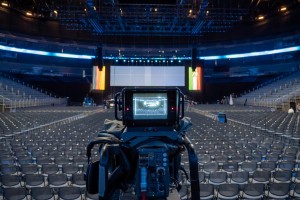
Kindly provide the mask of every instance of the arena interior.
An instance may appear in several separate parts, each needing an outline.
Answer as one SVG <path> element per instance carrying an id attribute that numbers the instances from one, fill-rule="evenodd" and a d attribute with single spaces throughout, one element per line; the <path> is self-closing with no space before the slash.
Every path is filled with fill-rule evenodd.
<path id="1" fill-rule="evenodd" d="M 300 0 L 88 0 L 0 0 L 0 199 L 9 200 L 34 199 L 38 200 L 55 199 L 98 199 L 98 194 L 87 193 L 84 175 L 87 169 L 86 147 L 101 131 L 105 130 L 104 120 L 115 120 L 114 96 L 124 88 L 179 88 L 185 95 L 185 116 L 190 117 L 193 125 L 186 133 L 193 144 L 198 157 L 198 171 L 200 187 L 200 199 L 300 199 Z M 188 199 L 191 192 L 190 183 L 187 179 L 179 192 L 181 199 Z M 186 151 L 181 154 L 181 165 L 187 171 L 182 176 L 189 175 L 189 160 Z M 94 148 L 91 157 L 93 161 L 99 160 L 99 148 Z M 154 113 L 140 109 L 140 113 L 144 116 Z M 159 111 L 164 114 L 166 108 L 162 106 Z M 152 101 L 146 106 L 155 106 Z"/>

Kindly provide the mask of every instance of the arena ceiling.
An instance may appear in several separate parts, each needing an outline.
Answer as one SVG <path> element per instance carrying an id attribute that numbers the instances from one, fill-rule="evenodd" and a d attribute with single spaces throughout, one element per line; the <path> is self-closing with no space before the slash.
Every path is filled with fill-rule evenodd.
<path id="1" fill-rule="evenodd" d="M 41 20 L 48 19 L 57 20 L 64 27 L 68 30 L 83 31 L 87 31 L 95 35 L 108 36 L 106 35 L 157 36 L 200 36 L 209 33 L 219 33 L 228 32 L 232 27 L 243 24 L 247 25 L 252 22 L 262 20 L 271 16 L 278 15 L 291 10 L 299 5 L 299 0 L 1 0 L 1 5 L 6 6 L 28 16 L 41 19 Z"/>

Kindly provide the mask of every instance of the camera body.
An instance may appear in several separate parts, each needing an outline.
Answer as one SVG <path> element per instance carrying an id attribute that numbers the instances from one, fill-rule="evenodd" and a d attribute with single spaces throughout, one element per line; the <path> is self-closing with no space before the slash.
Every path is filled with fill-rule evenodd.
<path id="1" fill-rule="evenodd" d="M 141 200 L 152 199 L 180 199 L 178 193 L 174 195 L 174 191 L 179 188 L 178 182 L 181 158 L 181 153 L 187 148 L 189 155 L 191 179 L 192 195 L 193 200 L 199 199 L 198 160 L 190 140 L 186 137 L 184 128 L 180 126 L 180 121 L 184 119 L 184 96 L 178 88 L 166 89 L 135 89 L 124 89 L 119 93 L 115 95 L 115 118 L 120 122 L 124 127 L 120 133 L 105 132 L 99 133 L 98 137 L 87 146 L 88 163 L 91 149 L 96 144 L 100 144 L 99 151 L 100 156 L 99 161 L 89 164 L 86 176 L 87 187 L 87 191 L 91 193 L 99 193 L 99 199 L 111 199 L 112 195 L 118 190 L 122 190 L 120 197 L 127 191 L 134 191 L 134 197 Z M 170 191 L 170 187 L 177 188 Z"/>

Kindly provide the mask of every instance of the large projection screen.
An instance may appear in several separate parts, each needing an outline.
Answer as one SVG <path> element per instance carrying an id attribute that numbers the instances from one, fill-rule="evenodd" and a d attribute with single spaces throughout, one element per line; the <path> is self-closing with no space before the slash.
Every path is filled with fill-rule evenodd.
<path id="1" fill-rule="evenodd" d="M 185 86 L 185 66 L 111 66 L 110 73 L 110 86 Z"/>

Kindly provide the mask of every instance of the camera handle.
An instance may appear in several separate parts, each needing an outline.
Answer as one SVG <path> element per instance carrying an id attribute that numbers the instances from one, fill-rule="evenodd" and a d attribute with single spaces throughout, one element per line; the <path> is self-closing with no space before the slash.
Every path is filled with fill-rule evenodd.
<path id="1" fill-rule="evenodd" d="M 183 144 L 186 148 L 188 152 L 189 160 L 190 173 L 191 189 L 192 199 L 190 200 L 199 200 L 200 198 L 200 186 L 199 182 L 198 165 L 198 158 L 192 143 L 191 143 L 190 139 L 186 136 L 184 136 L 183 139 Z"/>
<path id="2" fill-rule="evenodd" d="M 121 92 L 120 92 L 116 94 L 114 98 L 115 106 L 115 119 L 119 121 L 123 121 L 122 120 L 118 115 L 118 110 L 121 110 L 122 105 L 121 104 L 119 97 L 121 96 Z"/>
<path id="3" fill-rule="evenodd" d="M 181 110 L 179 114 L 179 119 L 183 119 L 184 117 L 184 94 L 180 91 L 182 90 L 177 89 L 179 90 L 179 98 L 181 98 L 181 103 L 180 101 L 181 105 L 180 108 L 181 106 Z"/>

